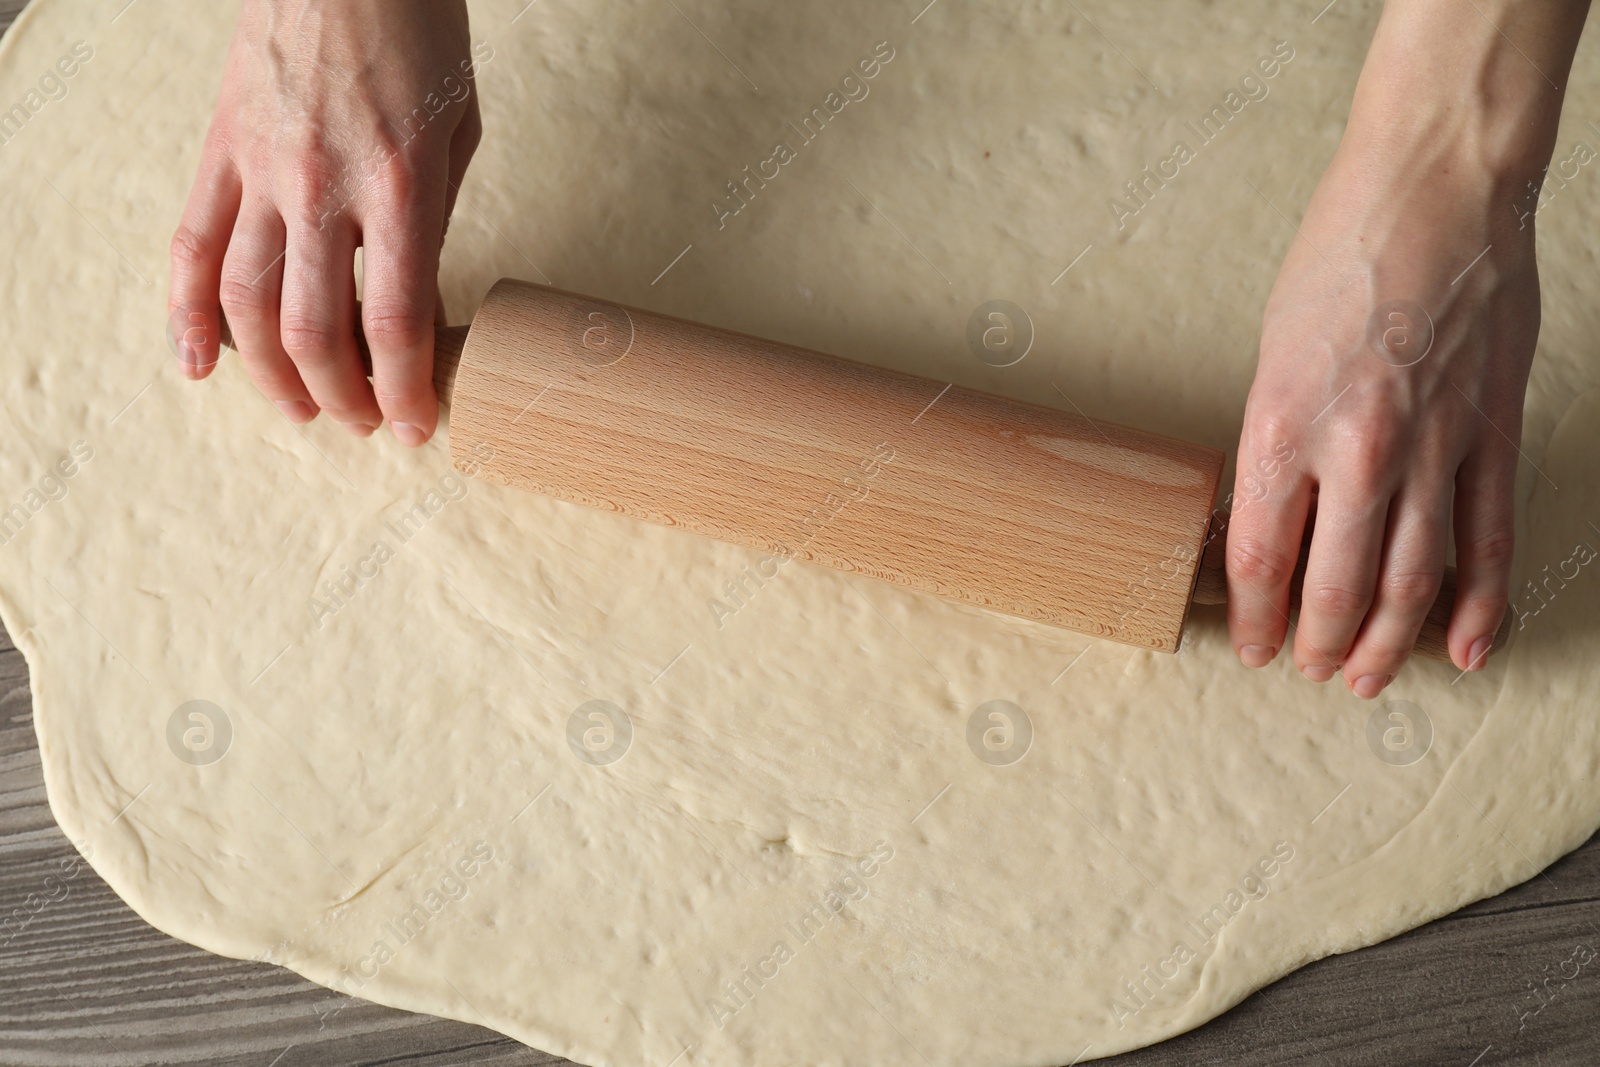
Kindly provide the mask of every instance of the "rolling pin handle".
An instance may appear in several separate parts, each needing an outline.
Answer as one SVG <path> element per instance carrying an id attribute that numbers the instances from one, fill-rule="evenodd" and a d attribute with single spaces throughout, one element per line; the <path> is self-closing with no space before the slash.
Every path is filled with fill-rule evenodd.
<path id="1" fill-rule="evenodd" d="M 436 327 L 433 379 L 439 401 L 442 406 L 448 406 L 453 392 L 454 382 L 470 327 L 466 326 Z"/>

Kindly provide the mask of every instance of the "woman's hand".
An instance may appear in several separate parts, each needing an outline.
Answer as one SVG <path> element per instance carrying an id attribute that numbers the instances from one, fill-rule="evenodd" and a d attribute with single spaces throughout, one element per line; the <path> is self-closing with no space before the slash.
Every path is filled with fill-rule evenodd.
<path id="1" fill-rule="evenodd" d="M 1547 1 L 1485 6 L 1520 49 L 1478 13 L 1434 0 L 1391 0 L 1380 23 L 1340 148 L 1314 194 L 1267 303 L 1257 375 L 1247 404 L 1227 546 L 1230 639 L 1244 663 L 1262 667 L 1283 647 L 1288 623 L 1290 581 L 1308 525 L 1312 533 L 1293 657 L 1306 677 L 1324 682 L 1341 670 L 1354 693 L 1374 698 L 1400 670 L 1438 590 L 1453 522 L 1459 585 L 1448 634 L 1451 657 L 1462 670 L 1481 669 L 1507 602 L 1523 399 L 1539 326 L 1540 307 L 1529 186 L 1549 159 L 1562 95 L 1545 78 L 1564 79 L 1587 5 Z"/>
<path id="2" fill-rule="evenodd" d="M 440 247 L 454 198 L 481 133 L 465 0 L 245 0 L 197 178 L 172 243 L 171 327 L 176 350 L 190 378 L 205 378 L 219 357 L 220 308 L 253 381 L 294 423 L 306 422 L 323 409 L 354 433 L 367 436 L 387 417 L 398 440 L 419 446 L 433 434 L 439 415 L 431 377 Z M 372 354 L 372 382 L 367 380 L 355 340 L 354 254 L 363 247 L 361 325 Z"/>

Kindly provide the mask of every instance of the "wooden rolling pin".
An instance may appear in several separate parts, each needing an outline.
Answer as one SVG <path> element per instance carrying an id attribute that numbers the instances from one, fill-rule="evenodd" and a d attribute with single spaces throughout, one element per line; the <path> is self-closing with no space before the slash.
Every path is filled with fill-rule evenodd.
<path id="1" fill-rule="evenodd" d="M 470 326 L 438 331 L 435 384 L 450 409 L 450 450 L 455 467 L 472 476 L 761 550 L 776 560 L 787 556 L 1130 645 L 1170 652 L 1177 650 L 1189 603 L 1224 603 L 1223 538 L 1210 528 L 1224 455 L 1208 447 L 524 282 L 503 279 L 489 293 Z M 1417 654 L 1448 660 L 1445 631 L 1454 597 L 1454 572 L 1449 571 L 1416 645 Z"/>

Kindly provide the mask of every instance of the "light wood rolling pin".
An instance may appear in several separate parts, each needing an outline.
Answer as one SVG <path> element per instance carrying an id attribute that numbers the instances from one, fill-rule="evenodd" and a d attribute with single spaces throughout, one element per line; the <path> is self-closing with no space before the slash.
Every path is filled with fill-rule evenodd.
<path id="1" fill-rule="evenodd" d="M 454 465 L 468 475 L 1136 646 L 1176 652 L 1189 604 L 1225 602 L 1221 536 L 1209 531 L 1224 455 L 1209 447 L 510 279 L 495 285 L 470 325 L 437 332 L 435 385 L 450 409 L 450 447 Z M 1420 655 L 1446 660 L 1445 629 L 1455 594 L 1451 570 L 1414 649 Z"/>

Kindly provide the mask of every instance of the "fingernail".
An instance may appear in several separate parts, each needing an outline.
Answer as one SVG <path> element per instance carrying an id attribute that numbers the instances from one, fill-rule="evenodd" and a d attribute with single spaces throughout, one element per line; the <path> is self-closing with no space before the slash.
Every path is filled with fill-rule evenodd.
<path id="1" fill-rule="evenodd" d="M 276 401 L 275 404 L 278 408 L 292 423 L 299 424 L 309 421 L 317 415 L 317 409 L 307 402 L 299 401 Z"/>
<path id="2" fill-rule="evenodd" d="M 1492 646 L 1492 638 L 1488 636 L 1481 636 L 1470 646 L 1467 670 L 1472 671 L 1482 670 L 1486 663 L 1487 656 Z"/>
<path id="3" fill-rule="evenodd" d="M 1266 666 L 1275 656 L 1277 649 L 1272 646 L 1257 644 L 1248 644 L 1241 647 L 1238 653 L 1242 662 L 1247 666 L 1253 668 L 1260 668 Z"/>
<path id="4" fill-rule="evenodd" d="M 1325 665 L 1309 665 L 1302 668 L 1302 673 L 1313 682 L 1322 683 L 1331 679 L 1335 673 L 1335 669 Z"/>
<path id="5" fill-rule="evenodd" d="M 391 430 L 398 441 L 408 447 L 417 447 L 425 443 L 427 437 L 421 429 L 411 424 L 400 422 L 390 422 Z"/>
<path id="6" fill-rule="evenodd" d="M 363 438 L 371 436 L 375 430 L 375 427 L 360 423 L 350 422 L 345 422 L 340 424 L 352 434 Z"/>
<path id="7" fill-rule="evenodd" d="M 1364 699 L 1371 699 L 1376 697 L 1389 683 L 1392 679 L 1392 675 L 1373 675 L 1362 675 L 1355 683 L 1352 688 L 1356 695 Z"/>
<path id="8" fill-rule="evenodd" d="M 193 347 L 186 342 L 181 341 L 177 343 L 178 355 L 185 376 L 195 380 L 202 377 L 203 373 L 215 365 L 215 360 L 202 360 L 201 354 Z"/>
<path id="9" fill-rule="evenodd" d="M 169 318 L 166 330 L 166 337 L 169 348 L 182 364 L 184 374 L 191 379 L 200 377 L 216 363 L 215 359 L 203 359 L 197 344 L 206 344 L 212 330 L 206 315 L 184 308 L 178 308 Z"/>

